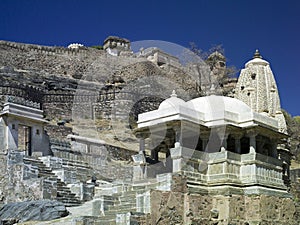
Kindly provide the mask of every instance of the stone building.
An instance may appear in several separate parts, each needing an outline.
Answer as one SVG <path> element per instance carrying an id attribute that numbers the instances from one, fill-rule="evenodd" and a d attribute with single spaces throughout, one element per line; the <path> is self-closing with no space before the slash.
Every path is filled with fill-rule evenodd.
<path id="1" fill-rule="evenodd" d="M 119 56 L 121 52 L 130 52 L 131 50 L 130 45 L 130 41 L 124 38 L 122 38 L 114 36 L 110 36 L 106 38 L 103 43 L 103 48 L 106 52 L 110 54 L 110 55 Z"/>

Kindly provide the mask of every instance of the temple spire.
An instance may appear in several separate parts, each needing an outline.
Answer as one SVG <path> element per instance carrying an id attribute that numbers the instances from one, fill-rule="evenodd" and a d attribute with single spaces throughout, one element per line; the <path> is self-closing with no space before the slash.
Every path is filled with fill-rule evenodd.
<path id="1" fill-rule="evenodd" d="M 259 58 L 262 59 L 262 56 L 261 56 L 259 51 L 258 50 L 257 48 L 253 57 L 255 60 L 255 58 Z"/>

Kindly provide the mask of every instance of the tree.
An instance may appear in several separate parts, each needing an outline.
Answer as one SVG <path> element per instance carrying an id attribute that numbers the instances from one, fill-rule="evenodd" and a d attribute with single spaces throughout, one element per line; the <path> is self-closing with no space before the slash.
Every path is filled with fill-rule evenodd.
<path id="1" fill-rule="evenodd" d="M 300 163 L 300 120 L 300 116 L 298 116 L 292 117 L 287 111 L 283 110 L 282 111 L 283 113 L 286 121 L 288 130 L 287 131 L 290 136 L 290 148 L 291 152 L 294 156 L 295 160 L 299 161 Z"/>
<path id="2" fill-rule="evenodd" d="M 295 116 L 294 118 L 295 122 L 297 122 L 300 126 L 300 116 Z"/>

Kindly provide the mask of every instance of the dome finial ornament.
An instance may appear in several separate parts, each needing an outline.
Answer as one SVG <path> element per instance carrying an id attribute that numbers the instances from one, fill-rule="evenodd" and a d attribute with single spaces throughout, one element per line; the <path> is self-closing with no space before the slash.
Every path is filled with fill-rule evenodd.
<path id="1" fill-rule="evenodd" d="M 176 91 L 174 90 L 173 90 L 171 95 L 169 96 L 172 97 L 177 97 Z"/>
<path id="2" fill-rule="evenodd" d="M 255 58 L 259 58 L 262 59 L 262 55 L 261 57 L 259 50 L 257 48 L 253 57 L 255 60 Z"/>

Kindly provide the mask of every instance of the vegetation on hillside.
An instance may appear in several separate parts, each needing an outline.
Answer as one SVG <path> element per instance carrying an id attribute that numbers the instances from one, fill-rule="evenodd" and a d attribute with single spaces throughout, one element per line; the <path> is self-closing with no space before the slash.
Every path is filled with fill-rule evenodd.
<path id="1" fill-rule="evenodd" d="M 298 116 L 292 117 L 289 113 L 284 110 L 282 110 L 286 120 L 288 131 L 289 136 L 290 134 L 290 149 L 296 161 L 300 162 L 300 116 Z"/>
<path id="2" fill-rule="evenodd" d="M 96 46 L 91 46 L 91 48 L 94 48 L 99 50 L 103 50 L 103 46 L 99 45 L 94 45 Z"/>

